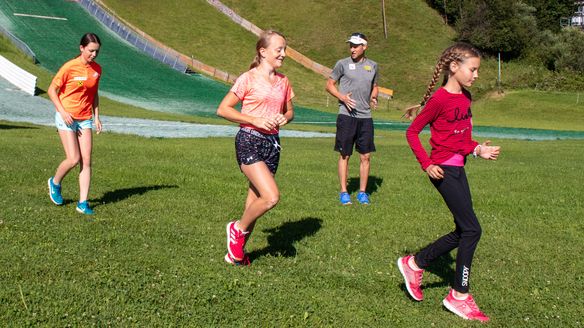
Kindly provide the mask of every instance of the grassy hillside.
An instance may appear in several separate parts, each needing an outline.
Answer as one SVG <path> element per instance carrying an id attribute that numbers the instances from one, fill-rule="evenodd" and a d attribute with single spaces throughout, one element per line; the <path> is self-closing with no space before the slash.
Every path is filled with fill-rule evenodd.
<path id="1" fill-rule="evenodd" d="M 345 40 L 352 32 L 359 31 L 367 35 L 370 42 L 368 56 L 380 64 L 380 85 L 395 89 L 397 100 L 415 100 L 423 91 L 423 85 L 430 76 L 437 57 L 443 49 L 449 45 L 454 35 L 454 31 L 443 24 L 439 15 L 422 1 L 402 0 L 386 1 L 386 8 L 388 39 L 384 38 L 380 1 L 321 1 L 317 3 L 307 0 L 289 1 L 252 0 L 243 1 L 227 0 L 223 2 L 244 17 L 262 28 L 273 27 L 278 29 L 289 36 L 291 46 L 324 65 L 332 67 L 338 59 L 349 56 L 349 50 Z M 260 8 L 271 8 L 268 10 L 260 10 Z"/>
<path id="2" fill-rule="evenodd" d="M 153 37 L 184 54 L 191 55 L 205 63 L 233 74 L 241 74 L 247 70 L 255 54 L 255 45 L 257 38 L 251 33 L 238 26 L 203 0 L 185 1 L 172 0 L 168 1 L 143 1 L 138 8 L 133 0 L 109 0 L 103 2 L 119 15 Z M 326 103 L 324 87 L 324 77 L 320 76 L 289 59 L 282 71 L 293 79 L 294 90 L 301 104 L 313 107 L 323 107 Z"/>
<path id="3" fill-rule="evenodd" d="M 337 60 L 349 54 L 345 39 L 352 31 L 361 31 L 370 37 L 369 56 L 380 64 L 381 85 L 395 89 L 395 99 L 389 102 L 382 102 L 375 116 L 381 119 L 400 119 L 403 108 L 418 101 L 424 92 L 437 58 L 443 49 L 452 43 L 454 31 L 443 23 L 441 17 L 421 0 L 395 0 L 386 2 L 388 38 L 384 39 L 380 1 L 340 1 L 326 0 L 317 2 L 305 0 L 289 1 L 248 0 L 244 1 L 225 0 L 224 3 L 261 28 L 275 28 L 287 35 L 289 45 L 324 65 L 332 67 Z M 133 0 L 105 0 L 106 4 L 127 20 L 168 45 L 182 52 L 228 72 L 239 73 L 246 70 L 254 52 L 255 36 L 236 25 L 203 0 L 189 1 L 142 2 L 138 10 Z M 531 90 L 506 92 L 504 97 L 512 97 L 507 101 L 500 101 L 493 105 L 483 103 L 493 101 L 488 95 L 496 88 L 498 64 L 494 58 L 484 58 L 479 79 L 472 88 L 478 108 L 504 107 L 498 112 L 483 111 L 476 119 L 476 124 L 579 130 L 584 128 L 576 123 L 566 125 L 561 122 L 572 122 L 572 114 L 584 112 L 584 102 L 575 103 L 571 100 L 578 97 L 577 93 L 547 93 L 541 96 L 544 101 L 537 106 L 537 112 L 532 112 L 533 104 L 525 108 L 520 99 L 530 99 Z M 281 70 L 290 77 L 297 94 L 296 103 L 330 112 L 336 112 L 336 102 L 324 90 L 324 79 L 288 60 Z M 539 88 L 537 81 L 543 81 L 548 74 L 544 69 L 513 62 L 502 64 L 502 87 Z M 573 109 L 566 112 L 558 111 L 557 104 Z M 506 118 L 512 113 L 518 120 Z"/>
<path id="4" fill-rule="evenodd" d="M 368 1 L 369 5 L 352 1 L 341 2 L 329 0 L 316 3 L 309 1 L 224 1 L 244 17 L 262 28 L 272 28 L 282 31 L 289 39 L 289 45 L 330 68 L 339 59 L 348 55 L 348 48 L 344 41 L 352 31 L 358 30 L 368 34 L 371 42 L 369 56 L 381 64 L 381 85 L 395 89 L 397 101 L 414 101 L 423 90 L 423 85 L 429 76 L 437 55 L 448 45 L 454 34 L 450 28 L 441 23 L 440 17 L 422 1 L 398 0 L 387 6 L 389 38 L 384 40 L 379 1 Z M 117 13 L 147 33 L 185 54 L 190 54 L 204 62 L 230 72 L 239 73 L 245 71 L 253 55 L 256 37 L 233 23 L 203 0 L 185 2 L 174 0 L 162 2 L 145 2 L 140 5 L 140 10 L 136 10 L 135 2 L 130 0 L 106 0 L 105 3 Z M 290 77 L 297 92 L 299 104 L 325 109 L 326 97 L 323 78 L 288 61 L 282 71 Z M 336 111 L 335 106 L 330 106 L 330 111 Z"/>

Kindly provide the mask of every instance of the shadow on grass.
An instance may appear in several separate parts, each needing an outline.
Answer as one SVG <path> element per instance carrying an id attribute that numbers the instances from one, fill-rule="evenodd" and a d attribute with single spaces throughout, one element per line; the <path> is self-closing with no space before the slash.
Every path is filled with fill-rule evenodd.
<path id="1" fill-rule="evenodd" d="M 19 126 L 16 125 L 0 124 L 0 130 L 20 129 L 38 129 L 37 127 Z"/>
<path id="2" fill-rule="evenodd" d="M 179 187 L 176 185 L 155 185 L 151 186 L 147 186 L 127 188 L 119 189 L 112 191 L 107 192 L 100 198 L 91 200 L 91 202 L 95 204 L 94 207 L 97 207 L 102 204 L 109 204 L 113 203 L 118 202 L 131 197 L 135 195 L 142 195 L 150 191 L 164 189 L 175 188 Z"/>
<path id="3" fill-rule="evenodd" d="M 46 94 L 46 91 L 43 89 L 36 87 L 35 88 L 35 96 L 39 96 L 43 94 Z"/>
<path id="4" fill-rule="evenodd" d="M 422 285 L 426 288 L 430 288 L 445 287 L 452 286 L 454 279 L 455 275 L 455 271 L 452 267 L 452 264 L 455 263 L 455 260 L 450 253 L 440 257 L 433 262 L 426 270 L 426 271 L 435 275 L 441 278 L 441 281 L 431 283 Z"/>
<path id="5" fill-rule="evenodd" d="M 252 261 L 259 257 L 268 255 L 275 256 L 292 257 L 296 256 L 296 249 L 293 244 L 307 237 L 313 236 L 322 226 L 322 220 L 315 218 L 305 218 L 301 220 L 293 222 L 286 222 L 278 227 L 264 230 L 262 231 L 269 233 L 268 239 L 268 246 L 262 249 L 252 251 L 249 255 L 250 261 Z"/>
<path id="6" fill-rule="evenodd" d="M 454 280 L 455 272 L 452 268 L 452 264 L 455 263 L 455 260 L 450 253 L 448 253 L 436 259 L 430 266 L 426 268 L 426 274 L 430 273 L 435 275 L 441 278 L 441 280 L 436 282 L 428 283 L 422 282 L 422 289 L 435 288 L 441 288 L 445 287 L 452 286 Z M 403 282 L 399 285 L 406 295 L 408 295 L 408 292 L 404 283 Z M 409 254 L 415 253 L 414 251 Z"/>
<path id="7" fill-rule="evenodd" d="M 368 194 L 372 194 L 377 191 L 382 184 L 383 182 L 383 178 L 381 178 L 374 176 L 369 176 L 368 179 L 367 187 L 366 191 Z M 360 179 L 357 177 L 352 177 L 351 179 L 350 177 L 347 185 L 347 189 L 348 193 L 352 194 L 353 193 L 359 191 Z"/>

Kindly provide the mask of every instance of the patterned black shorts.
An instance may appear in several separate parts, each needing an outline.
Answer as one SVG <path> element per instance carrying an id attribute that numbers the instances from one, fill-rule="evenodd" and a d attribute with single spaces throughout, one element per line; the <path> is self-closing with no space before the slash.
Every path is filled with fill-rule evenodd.
<path id="1" fill-rule="evenodd" d="M 241 128 L 237 134 L 235 139 L 236 157 L 239 166 L 244 165 L 250 165 L 262 161 L 266 164 L 269 170 L 274 174 L 276 173 L 279 164 L 281 147 L 278 134 L 274 135 L 264 134 L 255 130 L 247 128 Z"/>

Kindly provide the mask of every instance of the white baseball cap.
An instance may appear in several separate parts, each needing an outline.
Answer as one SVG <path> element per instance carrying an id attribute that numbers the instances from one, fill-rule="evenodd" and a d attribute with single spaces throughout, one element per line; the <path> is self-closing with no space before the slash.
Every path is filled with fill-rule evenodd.
<path id="1" fill-rule="evenodd" d="M 367 45 L 367 38 L 364 34 L 356 32 L 357 33 L 353 33 L 346 42 L 358 45 Z"/>

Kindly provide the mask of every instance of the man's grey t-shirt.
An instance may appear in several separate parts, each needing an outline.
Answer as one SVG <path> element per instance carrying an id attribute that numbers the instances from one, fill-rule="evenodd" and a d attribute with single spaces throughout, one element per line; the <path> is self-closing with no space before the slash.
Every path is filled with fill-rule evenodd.
<path id="1" fill-rule="evenodd" d="M 349 57 L 338 61 L 329 77 L 339 83 L 339 92 L 343 94 L 351 93 L 351 98 L 355 100 L 357 106 L 350 112 L 343 102 L 339 101 L 339 114 L 347 115 L 358 118 L 371 118 L 370 98 L 373 87 L 377 82 L 377 63 L 365 57 L 361 62 L 356 63 Z"/>

